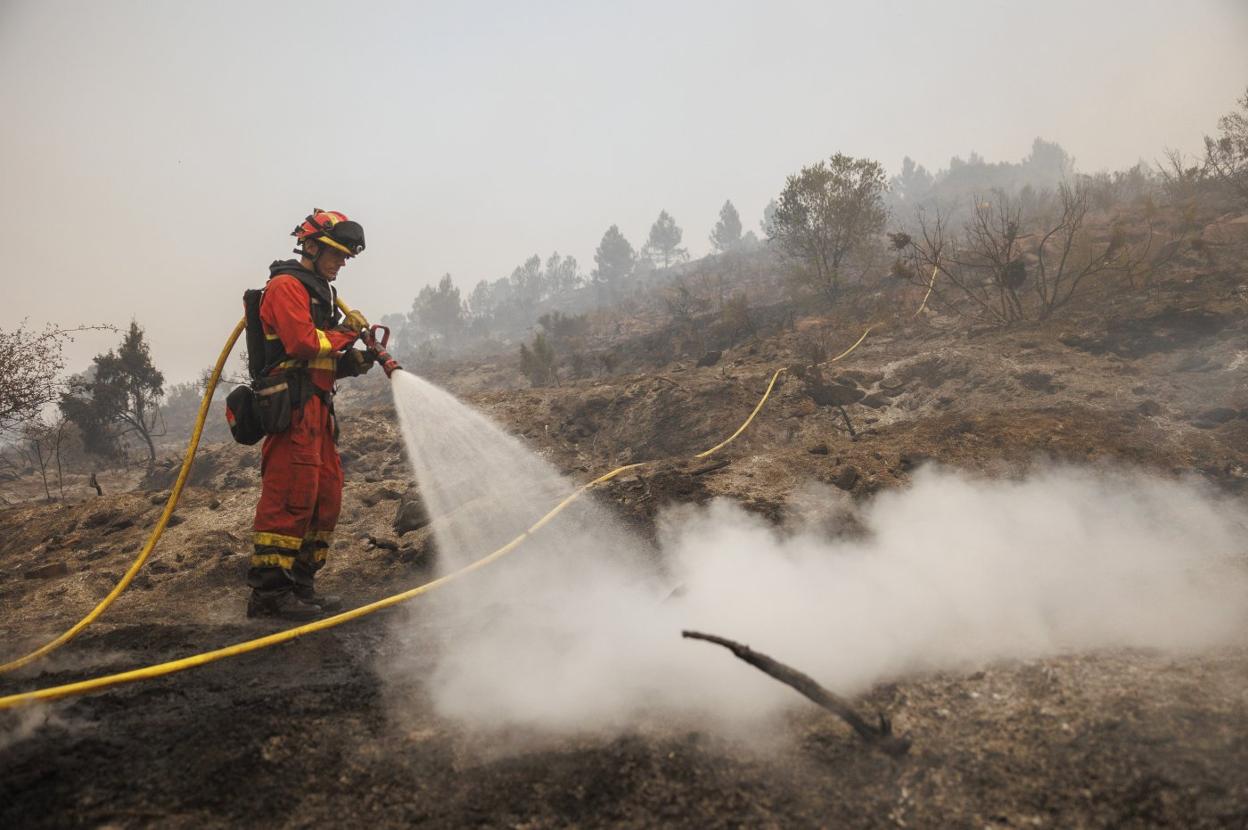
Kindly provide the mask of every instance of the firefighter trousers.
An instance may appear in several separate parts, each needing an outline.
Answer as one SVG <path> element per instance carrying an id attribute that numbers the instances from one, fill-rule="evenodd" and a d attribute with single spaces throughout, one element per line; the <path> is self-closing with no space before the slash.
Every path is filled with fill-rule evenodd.
<path id="1" fill-rule="evenodd" d="M 256 509 L 254 525 L 254 547 L 247 583 L 260 595 L 270 597 L 293 591 L 304 596 L 312 595 L 314 575 L 325 564 L 332 535 L 340 513 L 343 482 L 342 468 L 335 444 L 332 410 L 321 397 L 314 395 L 292 411 L 290 428 L 284 432 L 266 436 L 262 446 L 262 493 Z"/>

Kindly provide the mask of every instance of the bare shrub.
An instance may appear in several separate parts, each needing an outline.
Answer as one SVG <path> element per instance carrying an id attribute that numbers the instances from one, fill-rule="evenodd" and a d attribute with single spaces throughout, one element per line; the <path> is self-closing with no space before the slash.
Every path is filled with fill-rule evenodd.
<path id="1" fill-rule="evenodd" d="M 935 270 L 938 276 L 931 284 L 931 302 L 959 314 L 1002 326 L 1029 319 L 1044 320 L 1075 300 L 1089 284 L 1114 276 L 1129 282 L 1144 261 L 1152 244 L 1151 231 L 1143 241 L 1133 244 L 1122 225 L 1112 225 L 1107 239 L 1099 237 L 1089 223 L 1089 195 L 1085 186 L 1061 184 L 1056 192 L 1031 196 L 1029 208 L 1003 193 L 976 199 L 969 219 L 957 233 L 950 230 L 939 212 L 931 218 L 920 212 L 918 237 L 895 233 L 890 238 L 899 254 L 892 273 L 926 287 L 926 277 Z"/>

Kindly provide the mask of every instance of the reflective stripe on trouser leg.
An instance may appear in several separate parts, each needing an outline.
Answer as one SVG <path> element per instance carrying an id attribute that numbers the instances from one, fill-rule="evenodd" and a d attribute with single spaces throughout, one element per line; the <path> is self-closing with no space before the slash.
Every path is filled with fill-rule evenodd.
<path id="1" fill-rule="evenodd" d="M 313 584 L 316 572 L 324 566 L 328 556 L 329 542 L 333 531 L 313 531 L 305 537 L 295 559 L 291 571 L 296 584 L 299 588 L 306 588 L 310 590 Z"/>
<path id="2" fill-rule="evenodd" d="M 248 584 L 258 592 L 266 594 L 279 594 L 290 590 L 293 584 L 292 572 L 295 567 L 301 542 L 299 538 L 264 532 L 257 532 L 254 536 L 254 544 L 247 579 Z"/>

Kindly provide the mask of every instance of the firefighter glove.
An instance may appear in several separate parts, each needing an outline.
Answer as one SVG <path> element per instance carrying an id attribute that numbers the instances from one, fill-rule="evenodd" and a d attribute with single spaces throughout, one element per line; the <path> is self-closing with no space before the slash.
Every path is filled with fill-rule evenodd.
<path id="1" fill-rule="evenodd" d="M 376 364 L 376 356 L 374 352 L 359 350 L 351 350 L 351 359 L 356 364 L 357 370 L 356 376 L 366 374 Z"/>
<path id="2" fill-rule="evenodd" d="M 357 349 L 347 350 L 345 355 L 339 360 L 337 377 L 356 377 L 367 373 L 377 361 L 373 353 Z"/>

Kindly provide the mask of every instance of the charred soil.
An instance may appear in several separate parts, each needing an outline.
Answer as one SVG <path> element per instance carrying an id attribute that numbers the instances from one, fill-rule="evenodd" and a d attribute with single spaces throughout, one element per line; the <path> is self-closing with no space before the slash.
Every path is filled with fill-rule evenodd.
<path id="1" fill-rule="evenodd" d="M 45 706 L 0 713 L 0 825 L 12 827 L 117 826 L 742 826 L 1248 826 L 1248 644 L 1201 656 L 1115 651 L 976 667 L 965 672 L 901 677 L 855 702 L 866 711 L 883 710 L 915 744 L 901 760 L 870 751 L 842 724 L 799 698 L 768 740 L 697 733 L 655 719 L 623 736 L 531 739 L 468 734 L 436 716 L 423 686 L 381 681 L 381 666 L 438 620 L 418 608 L 373 616 L 296 642 L 172 676 Z M 933 315 L 879 332 L 838 365 L 802 366 L 802 324 L 732 346 L 708 362 L 691 355 L 642 372 L 581 379 L 556 388 L 520 389 L 510 355 L 432 376 L 517 433 L 578 481 L 629 461 L 659 461 L 611 483 L 600 496 L 644 534 L 665 505 L 730 498 L 782 525 L 813 482 L 823 484 L 828 533 L 853 533 L 856 508 L 881 490 L 905 486 L 918 467 L 933 463 L 999 477 L 1057 462 L 1138 467 L 1163 475 L 1198 477 L 1238 499 L 1248 497 L 1248 274 L 1220 266 L 1196 268 L 1040 324 L 977 332 Z M 248 447 L 204 446 L 172 525 L 136 583 L 99 622 L 50 658 L 0 680 L 0 694 L 48 686 L 206 651 L 274 630 L 243 618 L 250 518 L 258 492 L 258 454 Z M 9 658 L 63 631 L 103 597 L 129 565 L 160 512 L 172 475 L 97 497 L 78 485 L 69 504 L 20 503 L 0 511 L 0 639 Z M 383 381 L 373 377 L 343 395 L 344 512 L 324 582 L 357 605 L 426 581 L 434 571 L 433 527 L 409 479 Z M 749 413 L 778 366 L 789 366 L 768 404 L 744 436 L 712 460 L 690 457 L 726 437 Z M 394 642 L 394 614 L 409 613 L 410 642 Z M 837 331 L 846 346 L 861 332 L 846 325 Z M 472 591 L 470 579 L 446 590 Z"/>

